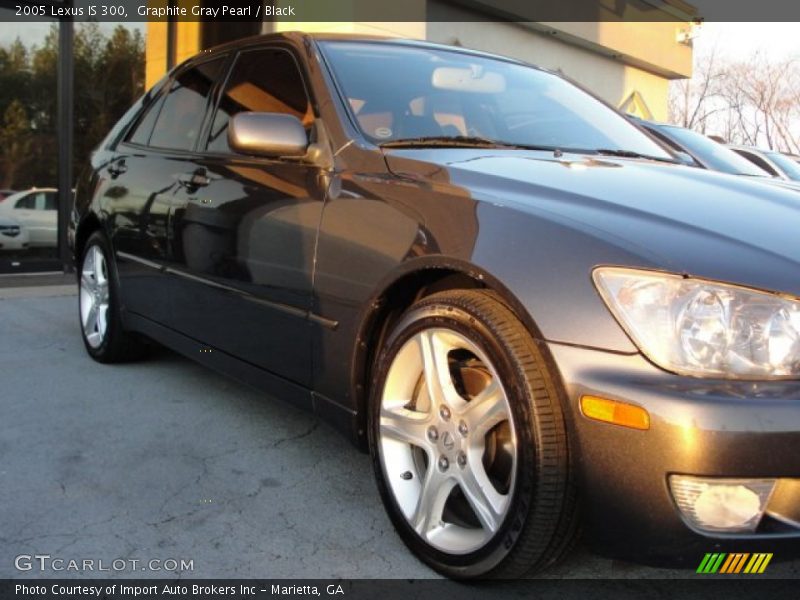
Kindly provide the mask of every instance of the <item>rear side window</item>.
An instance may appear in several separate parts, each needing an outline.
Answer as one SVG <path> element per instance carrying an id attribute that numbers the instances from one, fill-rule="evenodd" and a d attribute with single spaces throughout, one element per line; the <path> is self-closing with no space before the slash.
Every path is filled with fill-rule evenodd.
<path id="1" fill-rule="evenodd" d="M 15 203 L 15 208 L 20 209 L 36 209 L 36 194 L 29 194 Z"/>
<path id="2" fill-rule="evenodd" d="M 203 124 L 209 97 L 214 86 L 221 74 L 224 63 L 224 57 L 198 65 L 179 74 L 173 83 L 160 108 L 150 135 L 148 145 L 165 149 L 188 150 L 193 149 Z M 144 127 L 148 114 L 140 125 Z"/>
<path id="3" fill-rule="evenodd" d="M 164 96 L 162 95 L 148 107 L 144 115 L 129 136 L 128 141 L 137 144 L 145 146 L 149 144 L 150 138 L 152 132 L 157 118 L 164 100 Z"/>
<path id="4" fill-rule="evenodd" d="M 57 192 L 49 192 L 45 194 L 44 206 L 44 210 L 52 211 L 57 210 Z"/>
<path id="5" fill-rule="evenodd" d="M 273 112 L 293 115 L 299 119 L 308 130 L 313 122 L 313 111 L 300 72 L 294 59 L 289 52 L 277 49 L 265 49 L 245 52 L 239 55 L 227 83 L 214 117 L 206 149 L 213 152 L 230 152 L 227 139 L 228 121 L 239 112 Z"/>

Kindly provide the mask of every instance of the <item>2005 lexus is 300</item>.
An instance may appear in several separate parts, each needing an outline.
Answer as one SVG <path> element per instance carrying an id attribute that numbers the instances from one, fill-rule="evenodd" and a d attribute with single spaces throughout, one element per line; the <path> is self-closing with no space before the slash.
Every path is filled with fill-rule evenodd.
<path id="1" fill-rule="evenodd" d="M 793 191 L 682 165 L 670 151 L 598 99 L 558 75 L 503 57 L 419 42 L 293 33 L 257 37 L 206 51 L 176 68 L 142 98 L 109 133 L 79 180 L 70 234 L 79 272 L 81 329 L 88 354 L 104 363 L 136 358 L 151 339 L 318 414 L 370 451 L 381 499 L 400 537 L 421 560 L 449 577 L 513 577 L 543 569 L 568 552 L 580 530 L 594 547 L 618 557 L 698 564 L 705 552 L 761 549 L 781 555 L 797 549 L 800 537 L 800 195 Z"/>

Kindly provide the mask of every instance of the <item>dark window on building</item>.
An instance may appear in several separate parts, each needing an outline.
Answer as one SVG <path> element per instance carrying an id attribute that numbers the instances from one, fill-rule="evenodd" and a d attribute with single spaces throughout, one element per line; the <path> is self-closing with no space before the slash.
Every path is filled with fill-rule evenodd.
<path id="1" fill-rule="evenodd" d="M 208 100 L 211 92 L 221 73 L 225 59 L 219 59 L 207 62 L 185 71 L 178 75 L 163 103 L 150 136 L 149 146 L 168 149 L 187 150 L 193 149 L 203 124 Z"/>
<path id="2" fill-rule="evenodd" d="M 228 122 L 236 114 L 244 111 L 281 113 L 297 116 L 308 130 L 313 122 L 313 113 L 300 72 L 294 59 L 290 53 L 284 50 L 271 49 L 245 52 L 238 57 L 218 106 L 208 139 L 207 150 L 214 152 L 230 152 L 227 137 Z"/>

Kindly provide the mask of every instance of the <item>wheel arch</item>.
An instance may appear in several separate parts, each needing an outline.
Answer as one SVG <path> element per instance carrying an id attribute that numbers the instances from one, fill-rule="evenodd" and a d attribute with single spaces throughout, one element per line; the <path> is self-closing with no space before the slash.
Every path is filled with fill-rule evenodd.
<path id="1" fill-rule="evenodd" d="M 102 225 L 97 215 L 93 212 L 88 212 L 79 222 L 75 232 L 74 253 L 76 264 L 78 264 L 83 254 L 84 249 L 89 238 L 94 232 L 102 229 Z"/>
<path id="2" fill-rule="evenodd" d="M 355 401 L 357 442 L 362 449 L 366 449 L 366 418 L 374 361 L 393 326 L 409 307 L 422 298 L 441 291 L 463 289 L 480 289 L 492 292 L 524 325 L 535 341 L 540 342 L 543 338 L 531 315 L 519 299 L 500 281 L 485 270 L 468 262 L 454 259 L 441 260 L 425 258 L 408 264 L 388 278 L 369 302 L 362 316 L 353 354 L 351 377 L 351 394 Z M 543 351 L 550 362 L 549 353 L 544 346 Z"/>

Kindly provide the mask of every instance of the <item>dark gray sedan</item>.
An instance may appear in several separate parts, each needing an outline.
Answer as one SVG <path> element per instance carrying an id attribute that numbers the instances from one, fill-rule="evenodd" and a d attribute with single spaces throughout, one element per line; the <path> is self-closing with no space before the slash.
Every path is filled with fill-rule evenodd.
<path id="1" fill-rule="evenodd" d="M 580 530 L 605 553 L 648 561 L 683 561 L 696 568 L 706 552 L 789 552 L 800 543 L 800 210 L 797 193 L 680 164 L 672 153 L 597 98 L 555 74 L 510 59 L 426 43 L 368 38 L 282 34 L 255 38 L 203 53 L 176 68 L 138 102 L 108 135 L 81 176 L 70 234 L 80 275 L 80 321 L 86 349 L 100 363 L 141 357 L 151 339 L 314 412 L 370 450 L 380 494 L 399 535 L 423 561 L 450 577 L 512 577 L 547 567 L 569 550 Z"/>

